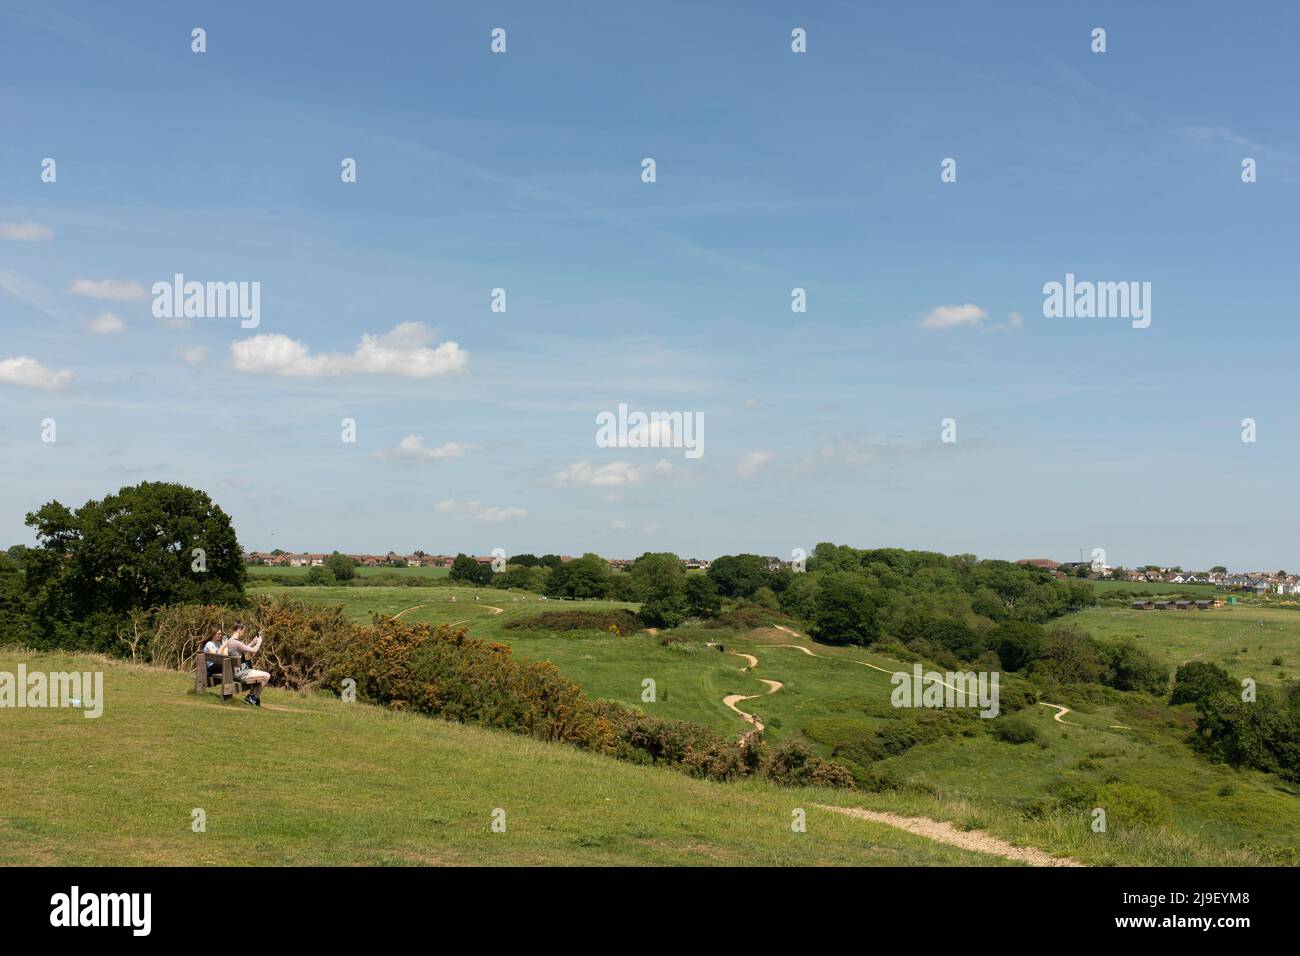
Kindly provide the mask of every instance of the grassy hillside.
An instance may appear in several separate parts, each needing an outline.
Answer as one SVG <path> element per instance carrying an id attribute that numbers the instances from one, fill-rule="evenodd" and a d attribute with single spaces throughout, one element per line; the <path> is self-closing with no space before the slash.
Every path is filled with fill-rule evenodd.
<path id="1" fill-rule="evenodd" d="M 1136 582 L 1093 579 L 1088 581 L 1097 593 L 1122 590 L 1137 593 L 1147 593 L 1155 595 L 1171 594 L 1184 594 L 1198 598 L 1226 598 L 1230 593 L 1218 590 L 1213 584 L 1175 584 L 1164 582 Z M 1247 596 L 1236 595 L 1240 601 Z M 1249 599 L 1255 599 L 1252 594 Z"/>
<path id="2" fill-rule="evenodd" d="M 991 865 L 1003 860 L 955 849 L 879 824 L 850 819 L 812 807 L 833 795 L 757 784 L 725 785 L 695 780 L 670 770 L 640 767 L 521 737 L 271 689 L 260 712 L 238 701 L 222 704 L 213 692 L 195 697 L 189 676 L 130 664 L 0 648 L 0 669 L 104 670 L 106 703 L 103 717 L 90 721 L 74 710 L 5 710 L 0 763 L 0 864 L 249 864 L 509 864 Z M 791 832 L 791 810 L 807 809 L 807 833 Z M 506 833 L 491 832 L 491 813 L 499 807 L 506 810 Z M 194 808 L 207 811 L 207 833 L 190 831 Z"/>
<path id="3" fill-rule="evenodd" d="M 1300 851 L 1300 793 L 1271 776 L 1210 763 L 1194 754 L 1185 743 L 1196 719 L 1190 704 L 1175 708 L 1152 696 L 1097 691 L 1092 695 L 1069 691 L 1048 699 L 1071 710 L 1061 723 L 1054 709 L 1036 704 L 1022 713 L 1039 737 L 1035 743 L 1013 745 L 987 734 L 984 727 L 921 744 L 872 765 L 899 785 L 888 793 L 839 795 L 828 800 L 930 815 L 975 826 L 1056 852 L 1104 863 L 1221 863 L 1250 846 L 1239 862 L 1285 862 Z M 664 635 L 509 629 L 507 622 L 551 610 L 626 606 L 611 602 L 539 602 L 535 596 L 456 587 L 425 597 L 397 594 L 406 619 L 436 623 L 463 621 L 472 636 L 511 644 L 519 657 L 551 661 L 593 696 L 611 699 L 657 716 L 691 720 L 736 735 L 749 727 L 722 699 L 731 694 L 764 695 L 738 705 L 762 718 L 769 741 L 802 733 L 821 754 L 914 715 L 891 707 L 889 672 L 911 666 L 864 649 L 829 647 L 771 628 L 745 633 L 682 627 Z M 1096 608 L 1065 618 L 1104 638 L 1144 634 L 1143 643 L 1172 666 L 1205 648 L 1228 653 L 1235 633 L 1250 650 L 1240 661 L 1258 661 L 1300 647 L 1300 615 L 1282 609 L 1239 608 L 1200 612 L 1149 612 Z M 1167 834 L 1140 845 L 1127 838 L 1099 847 L 1083 815 L 1070 825 L 1043 813 L 1063 794 L 1119 781 L 1156 791 L 1169 801 L 1173 814 Z M 330 601 L 333 589 L 294 589 L 293 596 Z M 641 701 L 642 681 L 653 678 L 659 695 L 654 704 Z M 710 641 L 759 659 L 752 670 L 742 657 L 707 646 Z M 784 687 L 769 695 L 761 679 L 781 681 Z"/>
<path id="4" fill-rule="evenodd" d="M 1101 639 L 1135 636 L 1140 644 L 1172 669 L 1184 662 L 1198 660 L 1216 664 L 1238 677 L 1252 677 L 1260 683 L 1276 683 L 1300 676 L 1300 611 L 1283 607 L 1239 605 L 1204 611 L 1138 611 L 1127 608 L 1094 607 L 1067 616 L 1064 620 L 1079 626 Z"/>

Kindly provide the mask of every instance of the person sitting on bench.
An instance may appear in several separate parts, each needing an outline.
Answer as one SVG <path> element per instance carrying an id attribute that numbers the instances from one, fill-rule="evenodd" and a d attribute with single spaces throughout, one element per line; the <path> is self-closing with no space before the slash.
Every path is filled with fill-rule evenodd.
<path id="1" fill-rule="evenodd" d="M 252 669 L 247 659 L 260 650 L 264 638 L 259 634 L 249 645 L 242 640 L 246 629 L 242 623 L 237 623 L 225 645 L 228 653 L 241 655 L 245 660 L 235 671 L 235 678 L 243 683 L 256 685 L 247 693 L 245 700 L 249 704 L 260 707 L 260 696 L 270 677 L 270 673 L 260 670 Z"/>
<path id="2" fill-rule="evenodd" d="M 223 648 L 225 641 L 219 626 L 213 626 L 210 632 L 209 640 L 202 646 L 202 652 L 206 654 L 217 655 L 223 654 Z M 221 672 L 221 661 L 207 660 L 206 665 L 206 672 L 209 677 L 218 676 Z"/>

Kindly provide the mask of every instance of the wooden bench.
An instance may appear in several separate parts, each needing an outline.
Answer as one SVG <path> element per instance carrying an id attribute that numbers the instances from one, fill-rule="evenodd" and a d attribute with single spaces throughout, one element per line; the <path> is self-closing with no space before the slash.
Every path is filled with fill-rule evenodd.
<path id="1" fill-rule="evenodd" d="M 255 685 L 234 679 L 234 671 L 242 659 L 237 655 L 224 655 L 202 652 L 196 654 L 196 693 L 205 693 L 208 687 L 221 685 L 221 697 L 224 701 L 242 692 L 252 689 Z M 209 674 L 207 666 L 209 662 L 219 663 L 220 667 L 216 672 Z"/>

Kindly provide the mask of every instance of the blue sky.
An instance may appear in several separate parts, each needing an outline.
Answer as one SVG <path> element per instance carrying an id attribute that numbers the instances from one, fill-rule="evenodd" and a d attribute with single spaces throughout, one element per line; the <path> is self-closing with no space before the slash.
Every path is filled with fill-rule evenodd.
<path id="1" fill-rule="evenodd" d="M 202 486 L 232 515 L 245 547 L 299 550 L 562 551 L 786 554 L 822 540 L 1064 560 L 1101 546 L 1111 563 L 1298 567 L 1295 274 L 1300 186 L 1295 5 L 1145 4 L 924 4 L 486 4 L 0 3 L 0 448 L 0 542 L 30 542 L 22 513 L 54 498 L 71 505 L 145 479 Z M 260 282 L 261 326 L 207 317 L 176 327 L 153 317 L 151 286 L 179 272 L 191 280 Z M 596 447 L 595 416 L 624 402 L 634 409 L 701 412 L 706 452 Z M 1042 286 L 1070 272 L 1085 280 L 1152 282 L 1152 320 L 1044 318 Z M 971 304 L 986 318 L 937 330 L 922 324 L 933 309 Z M 364 335 L 383 352 L 369 365 L 355 356 Z M 792 28 L 806 28 L 808 53 L 790 52 Z M 507 30 L 507 53 L 489 52 L 492 28 Z M 358 182 L 340 182 L 342 158 L 357 159 Z M 790 312 L 793 287 L 807 289 L 808 312 Z M 1092 28 L 1107 29 L 1107 52 L 1090 52 Z M 944 157 L 957 159 L 957 182 L 939 182 Z M 942 419 L 957 420 L 957 442 L 939 442 Z M 1258 182 L 1241 182 L 1242 158 L 1257 160 Z M 207 30 L 207 53 L 191 52 L 193 27 Z M 342 418 L 357 420 L 357 442 L 340 441 Z M 507 289 L 507 312 L 488 309 L 495 287 Z M 57 160 L 57 183 L 41 182 L 43 158 Z M 1240 441 L 1244 417 L 1257 420 L 1257 442 Z M 641 182 L 642 158 L 655 158 L 657 182 Z M 43 419 L 55 419 L 57 441 L 41 442 Z M 284 360 L 286 346 L 329 359 Z"/>

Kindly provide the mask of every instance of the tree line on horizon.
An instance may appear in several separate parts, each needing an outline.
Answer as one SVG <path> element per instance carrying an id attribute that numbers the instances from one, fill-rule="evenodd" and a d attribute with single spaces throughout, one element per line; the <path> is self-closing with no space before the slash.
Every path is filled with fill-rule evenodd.
<path id="1" fill-rule="evenodd" d="M 817 545 L 802 571 L 769 565 L 768 558 L 753 554 L 722 555 L 703 573 L 687 573 L 675 553 L 647 552 L 620 571 L 592 552 L 567 562 L 554 555 L 515 555 L 500 573 L 467 555 L 458 555 L 449 577 L 457 584 L 525 589 L 563 600 L 607 599 L 639 604 L 638 618 L 647 627 L 673 628 L 691 621 L 713 627 L 728 616 L 748 627 L 783 620 L 801 624 L 822 643 L 869 646 L 902 660 L 922 658 L 943 666 L 1016 671 L 1044 690 L 1103 687 L 1164 697 L 1170 693 L 1170 673 L 1134 637 L 1104 643 L 1058 617 L 1094 603 L 1091 585 L 1079 579 L 1058 579 L 1045 569 L 1003 561 L 894 548 L 861 549 L 825 542 Z M 144 482 L 73 509 L 53 500 L 25 517 L 39 543 L 0 551 L 0 643 L 127 656 L 135 651 L 142 625 L 167 608 L 214 606 L 254 609 L 245 591 L 247 573 L 231 518 L 203 491 L 174 483 Z M 1258 702 L 1238 701 L 1230 679 L 1216 668 L 1187 665 L 1176 674 L 1171 703 L 1194 703 L 1199 715 L 1195 743 L 1207 756 L 1300 779 L 1300 689 L 1262 689 Z M 336 553 L 324 568 L 336 581 L 352 577 L 355 561 Z"/>

